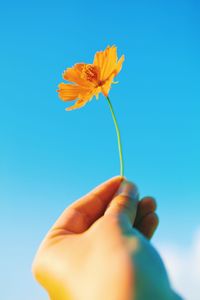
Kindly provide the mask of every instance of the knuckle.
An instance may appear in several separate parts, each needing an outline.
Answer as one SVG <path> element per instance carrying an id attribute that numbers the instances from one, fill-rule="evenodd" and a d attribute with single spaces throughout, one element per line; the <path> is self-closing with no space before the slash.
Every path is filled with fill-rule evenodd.
<path id="1" fill-rule="evenodd" d="M 116 201 L 116 205 L 122 210 L 129 210 L 130 208 L 129 198 L 128 196 L 124 196 L 122 197 L 117 197 Z"/>

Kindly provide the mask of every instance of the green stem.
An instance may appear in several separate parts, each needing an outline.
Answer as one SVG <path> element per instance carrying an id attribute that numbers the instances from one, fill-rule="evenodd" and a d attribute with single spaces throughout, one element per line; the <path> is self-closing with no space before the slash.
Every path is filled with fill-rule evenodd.
<path id="1" fill-rule="evenodd" d="M 118 125 L 114 111 L 112 104 L 108 96 L 106 98 L 108 102 L 112 116 L 114 123 L 117 135 L 118 145 L 119 154 L 120 164 L 120 175 L 123 176 L 124 176 L 124 164 L 123 160 L 122 147 L 120 133 Z"/>

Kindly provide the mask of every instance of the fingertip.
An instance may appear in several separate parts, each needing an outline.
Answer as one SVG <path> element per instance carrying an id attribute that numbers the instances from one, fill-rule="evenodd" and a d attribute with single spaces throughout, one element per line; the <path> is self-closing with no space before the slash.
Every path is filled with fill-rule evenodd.
<path id="1" fill-rule="evenodd" d="M 139 194 L 137 186 L 133 182 L 129 181 L 126 179 L 124 179 L 121 183 L 118 190 L 117 191 L 115 195 L 115 197 L 120 195 L 121 196 L 127 196 L 127 197 L 132 199 L 133 200 L 138 202 L 139 198 Z"/>
<path id="2" fill-rule="evenodd" d="M 108 214 L 117 216 L 124 215 L 128 217 L 129 221 L 134 222 L 136 214 L 138 201 L 139 199 L 139 195 L 138 190 L 136 185 L 129 181 L 125 180 L 122 180 L 124 181 L 120 184 L 119 188 L 113 197 L 113 199 L 110 203 L 105 213 L 107 216 Z"/>
<path id="3" fill-rule="evenodd" d="M 125 179 L 125 177 L 120 175 L 118 175 L 111 177 L 111 178 L 104 182 L 104 183 L 111 182 L 122 183 Z"/>
<path id="4" fill-rule="evenodd" d="M 159 222 L 159 220 L 158 215 L 154 212 L 152 213 L 150 213 L 143 218 L 140 223 L 140 224 L 137 225 L 137 229 L 148 239 L 152 239 L 151 238 L 153 235 L 158 226 Z"/>
<path id="5" fill-rule="evenodd" d="M 119 176 L 115 176 L 110 178 L 99 185 L 93 189 L 93 192 L 98 192 L 106 189 L 107 191 L 110 190 L 115 193 L 119 188 L 120 185 L 123 181 L 123 177 L 118 175 Z M 90 194 L 89 192 L 88 194 Z"/>
<path id="6" fill-rule="evenodd" d="M 142 219 L 144 217 L 148 214 L 152 212 L 153 214 L 157 208 L 157 204 L 156 199 L 150 196 L 146 196 L 141 199 L 138 204 L 137 216 L 136 217 L 135 224 L 139 223 Z"/>
<path id="7" fill-rule="evenodd" d="M 157 209 L 157 202 L 155 198 L 151 196 L 147 196 L 143 197 L 140 201 L 140 203 L 141 207 L 145 207 L 144 206 L 148 207 L 148 210 L 153 212 L 154 211 Z"/>

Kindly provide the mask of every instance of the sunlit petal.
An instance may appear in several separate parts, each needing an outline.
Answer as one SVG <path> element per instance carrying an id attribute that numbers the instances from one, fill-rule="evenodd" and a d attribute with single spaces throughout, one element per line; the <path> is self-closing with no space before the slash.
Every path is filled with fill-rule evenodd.
<path id="1" fill-rule="evenodd" d="M 59 97 L 64 101 L 69 101 L 74 100 L 81 96 L 84 96 L 89 93 L 90 89 L 81 87 L 82 86 L 77 85 L 61 83 L 60 85 L 59 83 L 59 91 L 58 89 Z"/>
<path id="2" fill-rule="evenodd" d="M 125 59 L 125 57 L 123 54 L 119 60 L 118 59 L 116 71 L 116 75 L 121 71 L 123 63 Z"/>
<path id="3" fill-rule="evenodd" d="M 68 111 L 74 110 L 80 108 L 84 106 L 88 101 L 85 101 L 81 99 L 80 99 L 76 101 L 75 104 L 65 109 Z"/>
<path id="4" fill-rule="evenodd" d="M 111 86 L 113 82 L 113 80 L 115 76 L 114 74 L 111 76 L 110 77 L 105 83 L 102 87 L 102 93 L 105 94 L 103 95 L 107 97 L 109 93 Z"/>

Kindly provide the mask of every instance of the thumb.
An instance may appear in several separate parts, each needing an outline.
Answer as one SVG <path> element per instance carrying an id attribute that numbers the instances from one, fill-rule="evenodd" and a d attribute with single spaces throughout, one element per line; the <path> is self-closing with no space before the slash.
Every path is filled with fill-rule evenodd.
<path id="1" fill-rule="evenodd" d="M 113 215 L 119 217 L 121 216 L 119 215 L 125 215 L 131 223 L 131 225 L 134 223 L 137 211 L 137 206 L 139 199 L 139 194 L 136 185 L 126 180 L 124 180 L 121 184 L 117 192 L 114 196 L 112 200 L 106 210 L 105 215 Z"/>

